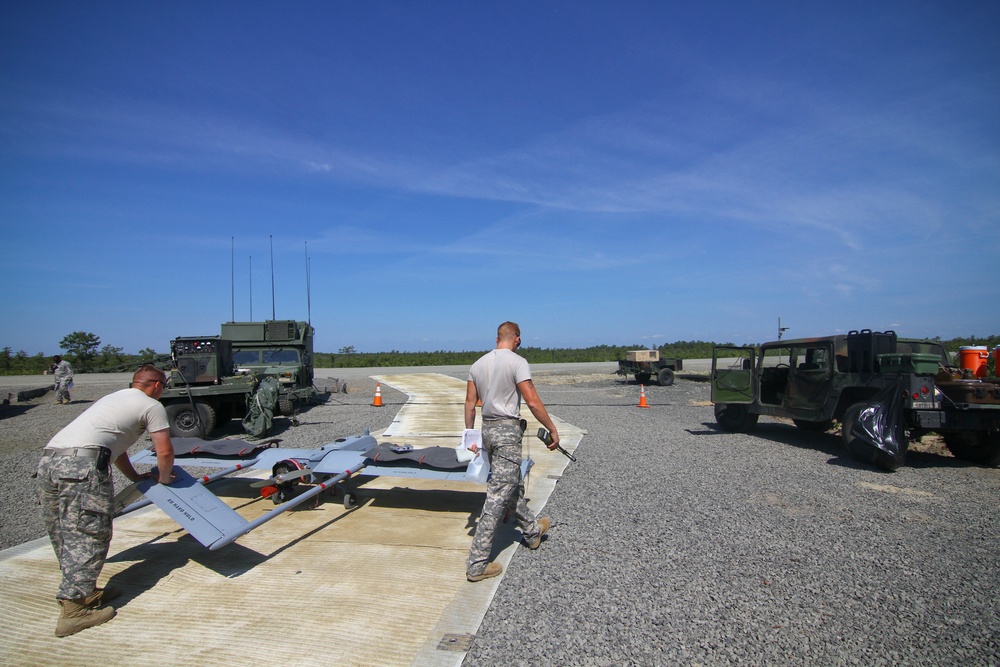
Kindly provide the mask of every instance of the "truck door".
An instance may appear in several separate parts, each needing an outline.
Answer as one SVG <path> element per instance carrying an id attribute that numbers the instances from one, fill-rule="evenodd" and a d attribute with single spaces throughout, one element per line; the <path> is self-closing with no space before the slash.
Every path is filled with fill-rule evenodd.
<path id="1" fill-rule="evenodd" d="M 827 400 L 830 392 L 833 369 L 832 358 L 832 349 L 829 344 L 813 343 L 806 345 L 793 347 L 791 351 L 787 398 L 787 406 L 795 412 L 790 416 L 804 418 L 826 418 L 828 409 Z"/>
<path id="2" fill-rule="evenodd" d="M 754 401 L 756 388 L 754 380 L 754 371 L 756 356 L 756 349 L 752 347 L 716 346 L 713 351 L 711 382 L 711 400 L 715 403 L 731 404 L 750 403 Z"/>

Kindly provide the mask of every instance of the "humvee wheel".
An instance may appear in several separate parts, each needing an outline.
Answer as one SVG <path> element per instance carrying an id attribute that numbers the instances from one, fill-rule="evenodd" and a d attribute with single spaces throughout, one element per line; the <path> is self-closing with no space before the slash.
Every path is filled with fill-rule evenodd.
<path id="1" fill-rule="evenodd" d="M 216 427 L 216 414 L 212 406 L 200 401 L 196 401 L 193 408 L 190 402 L 177 402 L 166 406 L 170 435 L 174 437 L 205 437 Z"/>
<path id="2" fill-rule="evenodd" d="M 659 370 L 657 377 L 658 384 L 662 386 L 671 386 L 674 382 L 674 374 L 671 368 L 663 368 Z"/>
<path id="3" fill-rule="evenodd" d="M 955 457 L 961 459 L 989 467 L 1000 467 L 1000 435 L 996 434 L 989 435 L 984 431 L 963 431 L 961 432 L 950 432 L 942 434 L 945 444 Z"/>
<path id="4" fill-rule="evenodd" d="M 744 404 L 727 404 L 717 403 L 714 407 L 716 421 L 723 430 L 730 432 L 747 432 L 751 430 L 756 426 L 759 415 L 750 412 L 748 406 Z"/>
<path id="5" fill-rule="evenodd" d="M 855 438 L 851 434 L 851 430 L 858 417 L 863 406 L 863 403 L 856 403 L 849 406 L 845 411 L 842 417 L 841 422 L 842 438 L 848 451 L 852 451 L 851 444 Z"/>

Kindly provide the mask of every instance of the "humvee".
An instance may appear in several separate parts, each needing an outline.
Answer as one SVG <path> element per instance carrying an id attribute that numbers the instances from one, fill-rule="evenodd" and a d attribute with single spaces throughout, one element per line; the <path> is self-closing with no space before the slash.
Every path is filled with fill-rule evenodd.
<path id="1" fill-rule="evenodd" d="M 931 431 L 940 433 L 949 449 L 956 457 L 995 467 L 1000 461 L 1000 401 L 993 403 L 989 396 L 1000 395 L 1000 382 L 986 383 L 980 380 L 959 380 L 950 371 L 950 357 L 939 341 L 899 338 L 895 332 L 863 330 L 826 337 L 780 340 L 757 346 L 716 346 L 713 352 L 711 396 L 717 422 L 724 431 L 745 432 L 754 429 L 760 415 L 789 418 L 800 429 L 821 432 L 831 429 L 836 421 L 842 424 L 845 441 L 849 442 L 851 427 L 863 406 L 884 388 L 899 383 L 905 393 L 901 415 L 904 429 L 914 438 Z M 983 394 L 983 400 L 960 398 L 970 392 L 967 382 L 979 383 L 973 394 Z"/>

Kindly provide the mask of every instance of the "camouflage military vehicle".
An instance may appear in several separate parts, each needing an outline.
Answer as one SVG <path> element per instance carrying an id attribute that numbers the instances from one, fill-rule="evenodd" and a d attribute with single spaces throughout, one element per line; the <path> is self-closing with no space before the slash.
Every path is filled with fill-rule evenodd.
<path id="1" fill-rule="evenodd" d="M 683 360 L 673 358 L 661 358 L 658 350 L 634 350 L 626 352 L 626 360 L 619 360 L 616 374 L 626 376 L 633 375 L 637 383 L 647 385 L 654 376 L 658 384 L 662 386 L 669 386 L 673 384 L 675 372 L 683 370 Z"/>
<path id="2" fill-rule="evenodd" d="M 274 378 L 277 382 L 276 412 L 291 416 L 317 395 L 313 385 L 313 328 L 308 323 L 289 320 L 272 320 L 260 322 L 228 322 L 221 325 L 221 336 L 181 337 L 171 340 L 171 365 L 168 386 L 160 399 L 167 409 L 172 436 L 181 437 L 206 437 L 217 427 L 234 418 L 243 419 L 246 428 L 252 400 L 265 378 Z"/>
<path id="3" fill-rule="evenodd" d="M 781 340 L 754 347 L 717 346 L 713 353 L 711 389 L 717 423 L 726 431 L 745 432 L 754 428 L 760 415 L 790 418 L 801 430 L 824 431 L 841 421 L 846 445 L 851 445 L 852 427 L 864 406 L 887 387 L 898 386 L 904 393 L 898 417 L 905 439 L 933 431 L 941 434 L 947 447 L 956 457 L 990 466 L 1000 465 L 1000 380 L 963 379 L 957 370 L 951 369 L 948 354 L 941 344 L 934 341 L 898 338 L 895 333 L 865 330 L 827 337 Z"/>
<path id="4" fill-rule="evenodd" d="M 232 360 L 237 373 L 257 374 L 276 378 L 279 386 L 278 409 L 282 415 L 292 415 L 315 398 L 314 379 L 313 344 L 314 328 L 306 321 L 282 320 L 270 320 L 261 322 L 229 322 L 221 324 L 221 338 L 232 341 Z"/>
<path id="5" fill-rule="evenodd" d="M 179 337 L 170 342 L 171 356 L 167 386 L 160 398 L 166 409 L 170 425 L 171 435 L 177 437 L 207 437 L 216 427 L 236 417 L 242 419 L 247 412 L 249 399 L 257 390 L 260 378 L 254 373 L 236 374 L 232 359 L 232 342 L 217 336 Z"/>

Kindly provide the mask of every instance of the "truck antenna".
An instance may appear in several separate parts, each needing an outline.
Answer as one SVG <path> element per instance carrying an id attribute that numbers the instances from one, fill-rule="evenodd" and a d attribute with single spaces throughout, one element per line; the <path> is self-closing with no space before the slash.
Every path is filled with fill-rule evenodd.
<path id="1" fill-rule="evenodd" d="M 249 256 L 249 300 L 250 312 L 249 321 L 253 321 L 252 308 L 252 256 Z"/>
<path id="2" fill-rule="evenodd" d="M 272 303 L 272 320 L 276 320 L 275 311 L 275 301 L 274 278 L 273 253 L 273 237 L 269 234 L 270 248 L 271 272 Z"/>
<path id="3" fill-rule="evenodd" d="M 311 296 L 310 275 L 311 269 L 310 260 L 308 254 L 308 242 L 305 240 L 305 263 L 306 279 L 307 301 L 307 321 L 311 326 Z"/>
<path id="4" fill-rule="evenodd" d="M 235 322 L 235 269 L 234 246 L 234 237 L 231 237 L 231 321 Z"/>

